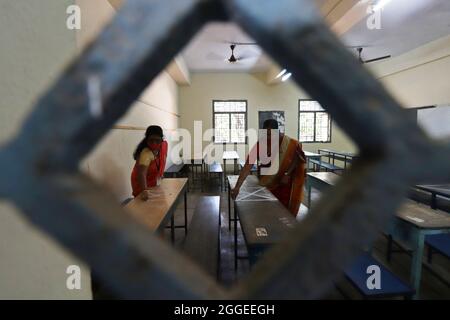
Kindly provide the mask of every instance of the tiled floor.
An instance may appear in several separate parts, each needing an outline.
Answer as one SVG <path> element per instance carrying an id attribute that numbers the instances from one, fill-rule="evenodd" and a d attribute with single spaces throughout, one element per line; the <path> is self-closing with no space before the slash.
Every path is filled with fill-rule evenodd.
<path id="1" fill-rule="evenodd" d="M 188 222 L 191 218 L 198 198 L 205 195 L 221 195 L 221 217 L 222 221 L 221 234 L 221 256 L 220 279 L 223 285 L 230 286 L 237 281 L 243 278 L 249 273 L 250 269 L 248 261 L 244 259 L 238 260 L 238 268 L 236 273 L 234 269 L 233 228 L 230 233 L 228 226 L 227 192 L 221 192 L 218 186 L 212 185 L 205 187 L 204 192 L 200 192 L 200 187 L 191 185 L 191 189 L 188 195 Z M 388 263 L 385 258 L 386 248 L 386 241 L 384 237 L 380 237 L 375 243 L 373 253 L 377 259 L 401 278 L 406 281 L 409 279 L 409 273 L 410 257 L 406 254 L 394 254 L 391 263 Z M 443 282 L 439 280 L 428 270 L 424 268 L 422 279 L 421 295 L 423 299 L 450 299 L 450 287 Z M 445 278 L 448 284 L 450 280 L 448 271 L 450 270 L 450 261 L 442 257 L 436 256 L 433 263 L 438 268 L 447 272 Z M 340 287 L 344 290 L 347 295 L 353 299 L 360 299 L 360 297 L 347 281 L 343 280 L 338 282 Z M 238 227 L 238 250 L 240 256 L 246 256 L 245 242 Z M 175 220 L 178 225 L 184 223 L 184 204 L 181 202 L 176 212 L 176 216 Z M 175 246 L 180 248 L 184 240 L 184 230 L 179 228 L 176 232 L 176 239 Z M 328 295 L 323 298 L 332 299 L 343 299 L 343 297 L 337 290 L 332 289 Z M 306 216 L 308 208 L 302 205 L 297 219 L 300 220 Z M 312 200 L 315 201 L 320 197 L 319 193 L 313 191 Z M 170 235 L 169 230 L 166 230 L 166 238 L 170 242 Z"/>

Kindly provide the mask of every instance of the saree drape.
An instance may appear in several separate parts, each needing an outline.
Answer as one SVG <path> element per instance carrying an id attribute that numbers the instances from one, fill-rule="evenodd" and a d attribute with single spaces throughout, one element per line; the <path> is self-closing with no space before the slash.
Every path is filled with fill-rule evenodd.
<path id="1" fill-rule="evenodd" d="M 148 168 L 146 180 L 147 180 L 147 187 L 153 187 L 157 185 L 157 180 L 159 177 L 163 177 L 165 169 L 167 155 L 168 149 L 168 145 L 167 141 L 162 141 L 160 151 L 158 157 L 153 157 L 146 164 Z M 138 182 L 138 166 L 144 163 L 140 163 L 140 159 L 138 159 L 135 164 L 131 176 L 131 183 L 133 192 L 132 193 L 135 198 L 137 196 L 143 191 Z M 147 147 L 140 153 L 147 152 L 151 152 Z"/>
<path id="2" fill-rule="evenodd" d="M 279 164 L 277 173 L 272 175 L 261 175 L 261 166 L 266 167 L 269 165 L 262 165 L 258 162 L 258 173 L 260 185 L 264 186 L 270 190 L 279 201 L 295 216 L 297 216 L 303 196 L 303 188 L 306 177 L 305 164 L 306 166 L 306 158 L 301 145 L 298 141 L 287 136 L 283 135 L 279 144 L 279 149 L 278 156 Z M 252 149 L 247 160 L 254 159 L 259 159 L 259 153 L 260 145 L 259 141 Z M 288 171 L 297 156 L 300 160 L 290 176 L 284 175 Z M 268 148 L 270 151 L 270 146 Z"/>

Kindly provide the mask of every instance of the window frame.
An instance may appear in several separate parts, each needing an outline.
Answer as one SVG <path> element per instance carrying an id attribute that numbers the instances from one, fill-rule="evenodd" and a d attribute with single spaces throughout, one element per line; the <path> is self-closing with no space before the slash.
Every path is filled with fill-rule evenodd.
<path id="1" fill-rule="evenodd" d="M 248 101 L 245 99 L 231 99 L 225 100 L 213 99 L 212 102 L 212 125 L 213 131 L 214 133 L 212 138 L 214 144 L 228 144 L 247 145 L 248 141 L 247 131 L 248 129 Z M 245 139 L 243 143 L 241 142 L 216 142 L 215 139 L 215 115 L 217 114 L 228 114 L 229 116 L 230 141 L 231 139 L 231 114 L 244 114 L 245 120 Z M 245 112 L 215 112 L 215 102 L 244 102 L 245 104 Z"/>
<path id="2" fill-rule="evenodd" d="M 306 144 L 311 143 L 331 143 L 332 141 L 332 120 L 331 116 L 325 109 L 321 111 L 301 111 L 300 106 L 301 102 L 304 101 L 314 101 L 318 102 L 317 100 L 311 99 L 299 99 L 298 102 L 298 119 L 297 123 L 298 129 L 297 131 L 298 141 L 303 144 L 306 143 Z M 300 117 L 301 113 L 313 113 L 314 115 L 314 137 L 313 141 L 301 141 L 300 138 Z M 329 132 L 329 136 L 328 140 L 324 141 L 317 141 L 316 138 L 316 113 L 321 113 L 324 112 L 328 114 L 329 122 L 328 120 Z"/>

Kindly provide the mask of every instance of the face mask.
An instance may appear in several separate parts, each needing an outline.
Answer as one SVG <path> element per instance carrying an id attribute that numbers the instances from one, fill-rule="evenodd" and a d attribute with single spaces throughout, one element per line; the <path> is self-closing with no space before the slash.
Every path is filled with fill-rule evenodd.
<path id="1" fill-rule="evenodd" d="M 148 147 L 151 148 L 149 149 L 153 151 L 161 149 L 160 148 L 161 144 L 155 143 L 152 143 L 148 144 Z"/>

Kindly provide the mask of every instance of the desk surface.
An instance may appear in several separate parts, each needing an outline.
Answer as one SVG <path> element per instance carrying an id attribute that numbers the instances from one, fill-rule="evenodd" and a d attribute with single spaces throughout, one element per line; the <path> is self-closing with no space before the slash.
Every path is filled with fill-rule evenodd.
<path id="1" fill-rule="evenodd" d="M 442 211 L 433 209 L 425 205 L 408 200 L 409 201 L 405 201 L 397 212 L 397 216 L 398 218 L 414 225 L 419 228 L 424 229 L 441 229 L 450 228 L 450 215 Z"/>
<path id="2" fill-rule="evenodd" d="M 332 186 L 334 186 L 337 181 L 340 177 L 340 176 L 332 172 L 309 172 L 311 173 L 307 173 L 307 177 L 310 178 L 322 181 L 323 182 Z"/>
<path id="3" fill-rule="evenodd" d="M 417 188 L 431 193 L 435 193 L 435 194 L 444 196 L 450 198 L 450 184 L 443 184 L 439 185 L 418 185 L 416 186 Z"/>
<path id="4" fill-rule="evenodd" d="M 183 193 L 187 185 L 187 178 L 166 178 L 161 181 L 161 185 L 154 187 L 149 190 L 149 199 L 146 201 L 141 200 L 139 197 L 135 198 L 123 208 L 139 221 L 148 227 L 151 231 L 155 231 L 165 227 L 166 223 L 170 217 L 170 213 L 174 210 L 178 199 Z"/>
<path id="5" fill-rule="evenodd" d="M 322 155 L 320 154 L 307 151 L 304 151 L 305 156 L 308 157 L 321 157 Z"/>
<path id="6" fill-rule="evenodd" d="M 321 151 L 333 154 L 341 155 L 351 157 L 353 157 L 357 156 L 356 154 L 352 152 L 342 151 L 338 151 L 327 149 L 319 149 L 319 151 Z"/>
<path id="7" fill-rule="evenodd" d="M 406 200 L 404 204 L 399 209 L 396 214 L 398 218 L 408 222 L 420 228 L 427 229 L 435 229 L 450 228 L 450 215 L 442 211 L 433 209 L 428 206 L 408 200 Z M 306 174 L 312 178 L 318 180 L 331 186 L 335 185 L 340 176 L 330 172 L 313 172 Z"/>
<path id="8" fill-rule="evenodd" d="M 252 202 L 265 201 L 263 202 L 272 201 L 278 201 L 278 199 L 266 188 L 260 185 L 257 176 L 249 175 L 243 183 L 240 189 L 239 194 L 235 200 L 235 203 L 240 202 Z M 237 180 L 239 176 L 237 175 L 232 175 L 227 177 L 229 185 L 232 190 L 236 184 Z"/>
<path id="9" fill-rule="evenodd" d="M 294 227 L 297 222 L 287 209 L 278 201 L 237 201 L 235 203 L 235 207 L 239 216 L 240 221 L 246 242 L 249 247 L 262 246 L 267 246 L 280 242 L 289 230 Z"/>
<path id="10" fill-rule="evenodd" d="M 253 175 L 248 175 L 242 186 L 243 187 L 244 185 L 250 187 L 256 187 L 260 186 L 259 183 L 259 181 L 257 177 Z M 227 177 L 228 183 L 231 189 L 233 189 L 235 186 L 239 177 L 239 175 L 228 175 Z"/>
<path id="11" fill-rule="evenodd" d="M 248 246 L 264 246 L 273 244 L 279 242 L 286 233 L 287 229 L 291 228 L 296 224 L 296 220 L 289 212 L 268 189 L 259 185 L 258 177 L 249 175 L 242 185 L 238 196 L 234 203 L 244 232 L 245 239 Z M 234 188 L 238 178 L 236 174 L 227 177 L 230 187 Z"/>
<path id="12" fill-rule="evenodd" d="M 224 151 L 223 154 L 222 159 L 225 160 L 234 160 L 239 159 L 239 156 L 237 152 L 235 151 Z"/>

